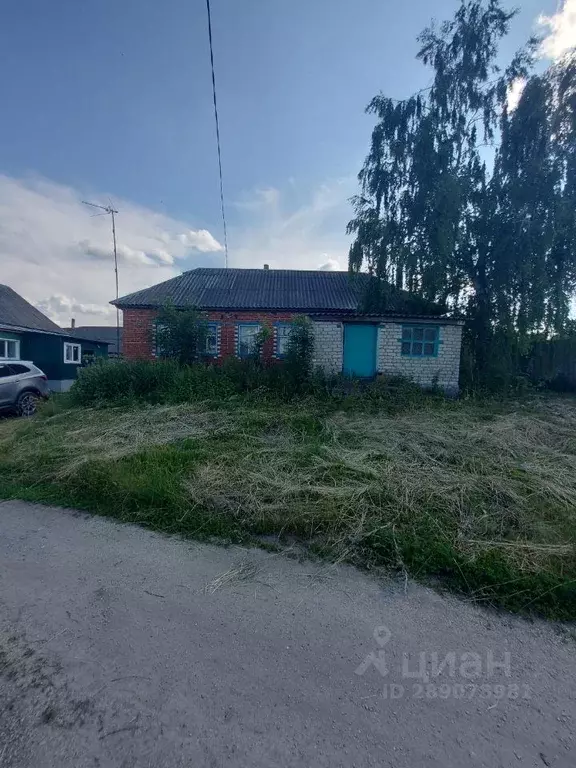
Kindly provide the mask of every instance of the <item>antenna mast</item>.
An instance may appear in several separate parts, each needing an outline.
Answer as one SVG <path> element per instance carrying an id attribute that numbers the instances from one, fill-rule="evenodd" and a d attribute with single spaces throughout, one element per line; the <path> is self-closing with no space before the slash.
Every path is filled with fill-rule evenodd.
<path id="1" fill-rule="evenodd" d="M 97 215 L 103 215 L 107 214 L 111 216 L 113 244 L 115 279 L 116 301 L 119 297 L 119 285 L 118 268 L 117 245 L 115 221 L 115 215 L 118 214 L 118 210 L 114 209 L 112 205 L 104 206 L 85 201 L 81 202 L 88 206 L 100 209 L 105 212 L 102 214 L 94 214 Z M 116 306 L 117 354 L 120 358 L 120 321 L 119 308 Z"/>

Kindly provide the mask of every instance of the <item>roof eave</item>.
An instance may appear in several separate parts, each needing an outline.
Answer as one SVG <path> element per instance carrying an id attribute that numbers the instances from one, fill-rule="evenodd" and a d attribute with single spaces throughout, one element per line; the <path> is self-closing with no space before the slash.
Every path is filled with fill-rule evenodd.
<path id="1" fill-rule="evenodd" d="M 201 312 L 258 312 L 267 313 L 267 312 L 311 314 L 322 312 L 331 312 L 353 314 L 357 311 L 353 308 L 347 308 L 323 309 L 316 307 L 284 307 L 264 306 L 260 307 L 240 306 L 236 307 L 224 306 L 202 306 L 187 304 L 181 304 L 173 303 L 172 306 L 178 309 L 189 308 L 193 308 Z M 163 305 L 158 303 L 118 304 L 111 302 L 110 303 L 122 310 L 129 309 L 161 309 Z"/>
<path id="2" fill-rule="evenodd" d="M 424 313 L 390 312 L 377 314 L 360 312 L 356 309 L 350 308 L 335 308 L 323 309 L 319 308 L 285 307 L 232 307 L 211 306 L 207 307 L 194 307 L 202 312 L 218 312 L 229 313 L 248 312 L 305 314 L 315 318 L 328 317 L 332 319 L 336 317 L 356 317 L 368 321 L 376 322 L 387 319 L 397 321 L 418 319 L 432 322 L 436 321 L 448 325 L 461 325 L 465 322 L 462 318 Z M 158 304 L 126 304 L 117 306 L 121 309 L 160 309 L 162 305 Z M 182 304 L 182 305 L 175 304 L 175 308 L 184 308 L 191 305 Z"/>
<path id="3" fill-rule="evenodd" d="M 24 333 L 38 333 L 48 335 L 63 336 L 67 336 L 66 332 L 62 331 L 52 331 L 24 326 L 14 325 L 8 323 L 4 323 L 0 322 L 0 330 L 4 330 L 9 332 Z"/>
<path id="4" fill-rule="evenodd" d="M 364 322 L 380 322 L 387 321 L 398 322 L 419 320 L 423 322 L 438 323 L 446 325 L 464 325 L 464 319 L 441 315 L 423 314 L 400 312 L 396 313 L 390 312 L 377 314 L 356 312 L 345 314 L 338 311 L 316 311 L 309 313 L 312 318 L 319 320 L 323 318 L 335 320 L 342 316 L 352 319 L 357 319 Z"/>

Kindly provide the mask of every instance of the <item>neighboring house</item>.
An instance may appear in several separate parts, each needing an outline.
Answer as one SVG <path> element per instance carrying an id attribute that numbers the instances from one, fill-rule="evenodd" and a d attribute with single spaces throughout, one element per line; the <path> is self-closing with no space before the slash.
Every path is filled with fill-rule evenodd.
<path id="1" fill-rule="evenodd" d="M 78 369 L 89 360 L 99 356 L 107 356 L 107 343 L 95 340 L 71 335 L 52 321 L 8 286 L 0 285 L 0 360 L 29 360 L 43 370 L 47 377 L 50 388 L 57 392 L 67 391 L 76 378 Z"/>
<path id="2" fill-rule="evenodd" d="M 108 357 L 118 357 L 122 352 L 122 339 L 123 329 L 120 327 L 120 354 L 118 351 L 118 345 L 117 330 L 116 326 L 80 326 L 72 325 L 71 327 L 63 329 L 68 333 L 79 338 L 87 337 L 96 341 L 100 341 L 108 344 Z"/>
<path id="3" fill-rule="evenodd" d="M 124 321 L 123 352 L 127 359 L 155 357 L 154 324 L 159 308 L 168 301 L 178 308 L 195 307 L 207 313 L 209 324 L 207 353 L 217 360 L 230 355 L 245 357 L 251 353 L 256 335 L 262 324 L 272 325 L 273 335 L 262 351 L 266 358 L 282 358 L 290 331 L 290 321 L 297 315 L 308 315 L 312 321 L 315 335 L 315 364 L 330 372 L 369 378 L 378 373 L 408 376 L 423 386 L 438 385 L 451 392 L 458 391 L 462 325 L 461 321 L 434 314 L 421 314 L 398 310 L 375 315 L 361 312 L 362 301 L 368 286 L 368 274 L 350 276 L 348 272 L 281 270 L 265 269 L 241 269 L 198 268 L 162 283 L 110 302 L 123 310 Z"/>

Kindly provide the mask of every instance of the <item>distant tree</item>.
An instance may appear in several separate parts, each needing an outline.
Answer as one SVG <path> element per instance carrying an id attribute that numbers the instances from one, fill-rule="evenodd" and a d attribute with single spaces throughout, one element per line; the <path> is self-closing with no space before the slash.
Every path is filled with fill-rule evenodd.
<path id="1" fill-rule="evenodd" d="M 194 308 L 184 309 L 178 309 L 169 303 L 161 308 L 156 321 L 155 336 L 157 353 L 159 357 L 176 359 L 182 365 L 189 365 L 200 361 L 206 357 L 206 348 L 208 333 L 208 324 L 205 315 Z"/>
<path id="2" fill-rule="evenodd" d="M 537 40 L 532 38 L 503 71 L 498 67 L 498 44 L 507 33 L 515 11 L 504 11 L 499 0 L 463 0 L 452 21 L 428 28 L 418 37 L 421 47 L 417 57 L 433 70 L 432 86 L 402 101 L 378 94 L 366 109 L 377 117 L 369 152 L 359 176 L 361 191 L 353 200 L 355 215 L 347 229 L 355 238 L 349 252 L 349 266 L 354 272 L 365 266 L 375 278 L 467 315 L 467 337 L 476 371 L 488 369 L 486 355 L 494 334 L 512 334 L 517 345 L 532 332 L 548 329 L 560 330 L 567 322 L 571 294 L 576 286 L 576 145 L 576 63 L 572 56 L 540 75 L 530 75 Z M 507 105 L 511 86 L 522 80 L 527 81 L 518 105 L 512 112 Z"/>

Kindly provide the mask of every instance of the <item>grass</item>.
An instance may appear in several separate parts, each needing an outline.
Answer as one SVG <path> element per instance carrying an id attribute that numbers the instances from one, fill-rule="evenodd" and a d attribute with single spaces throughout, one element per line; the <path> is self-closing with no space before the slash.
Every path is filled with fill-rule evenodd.
<path id="1" fill-rule="evenodd" d="M 520 403 L 486 404 L 435 402 L 395 414 L 328 410 L 313 405 L 235 404 L 213 407 L 206 403 L 104 408 L 73 408 L 52 404 L 38 417 L 29 421 L 8 419 L 0 424 L 0 496 L 73 506 L 166 532 L 201 538 L 218 536 L 228 541 L 268 543 L 299 540 L 316 554 L 370 568 L 385 566 L 420 579 L 450 586 L 482 603 L 559 618 L 576 619 L 576 399 L 553 397 Z"/>

